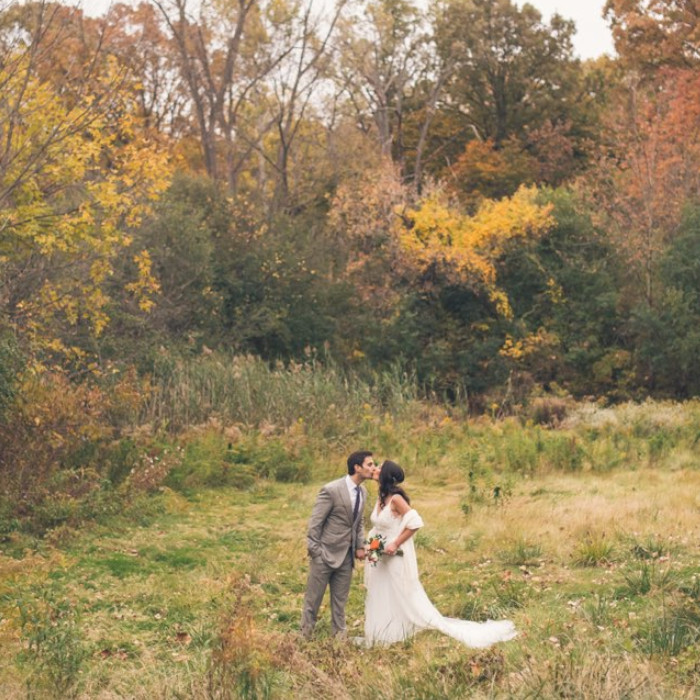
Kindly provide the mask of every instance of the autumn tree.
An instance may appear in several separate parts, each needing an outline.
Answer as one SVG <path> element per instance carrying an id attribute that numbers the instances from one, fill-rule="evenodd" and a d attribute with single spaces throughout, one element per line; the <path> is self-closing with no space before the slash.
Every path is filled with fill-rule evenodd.
<path id="1" fill-rule="evenodd" d="M 499 360 L 497 352 L 505 340 L 504 329 L 513 319 L 511 300 L 499 277 L 499 261 L 508 249 L 540 239 L 553 224 L 549 206 L 538 204 L 536 191 L 523 188 L 510 199 L 483 201 L 477 212 L 469 214 L 437 187 L 416 198 L 415 191 L 403 185 L 396 167 L 388 163 L 382 169 L 368 172 L 361 181 L 340 189 L 334 200 L 330 216 L 331 227 L 343 230 L 353 243 L 345 270 L 364 312 L 364 331 L 353 351 L 367 355 L 373 363 L 386 364 L 401 360 L 409 363 L 421 357 L 419 377 L 434 386 L 453 391 L 460 385 L 480 390 L 494 378 Z M 489 353 L 495 362 L 488 371 L 484 371 Z"/>
<path id="2" fill-rule="evenodd" d="M 174 42 L 167 32 L 158 9 L 153 3 L 142 1 L 136 6 L 120 3 L 110 5 L 108 13 L 100 20 L 104 28 L 102 44 L 104 53 L 115 58 L 125 71 L 144 128 L 177 140 L 186 138 L 189 134 L 189 104 L 187 95 L 180 80 L 179 67 Z"/>
<path id="3" fill-rule="evenodd" d="M 321 120 L 318 116 L 318 94 L 328 82 L 331 72 L 332 39 L 346 2 L 342 1 L 327 15 L 315 13 L 313 3 L 299 8 L 293 5 L 286 8 L 287 15 L 284 19 L 290 40 L 289 49 L 270 73 L 266 83 L 269 87 L 264 97 L 273 127 L 270 148 L 258 147 L 259 154 L 267 161 L 273 173 L 272 203 L 270 208 L 274 212 L 293 207 L 305 207 L 319 193 L 305 191 L 303 186 L 304 174 L 315 169 L 315 163 L 305 155 L 304 151 L 316 151 L 317 159 L 322 160 L 322 154 L 315 146 L 322 138 Z M 263 181 L 262 192 L 266 194 Z"/>
<path id="4" fill-rule="evenodd" d="M 450 0 L 437 17 L 435 32 L 438 52 L 442 56 L 452 56 L 455 64 L 446 86 L 441 118 L 450 122 L 452 128 L 444 135 L 440 158 L 432 167 L 457 192 L 469 199 L 513 194 L 520 184 L 536 183 L 557 186 L 573 176 L 585 161 L 597 117 L 596 102 L 601 97 L 596 74 L 573 57 L 572 39 L 574 24 L 555 14 L 547 24 L 536 9 L 527 3 L 519 7 L 509 0 Z"/>
<path id="5" fill-rule="evenodd" d="M 695 200 L 700 192 L 698 142 L 700 123 L 700 76 L 693 70 L 670 70 L 663 73 L 651 84 L 628 74 L 618 96 L 607 117 L 606 150 L 589 176 L 593 189 L 595 210 L 605 219 L 613 239 L 630 266 L 630 280 L 636 280 L 636 291 L 631 289 L 632 299 L 641 298 L 648 306 L 654 306 L 657 297 L 658 261 L 666 248 L 676 235 L 685 203 Z"/>
<path id="6" fill-rule="evenodd" d="M 49 4 L 37 3 L 30 7 L 33 23 L 18 31 L 16 23 L 5 23 L 0 60 L 0 144 L 0 259 L 3 265 L 0 280 L 0 309 L 11 328 L 34 347 L 79 357 L 83 352 L 72 342 L 70 329 L 81 326 L 94 336 L 100 334 L 108 321 L 106 287 L 116 255 L 127 253 L 131 240 L 127 228 L 136 224 L 165 185 L 168 171 L 165 155 L 145 139 L 139 129 L 129 94 L 123 92 L 120 71 L 111 63 L 94 60 L 83 66 L 88 73 L 83 88 L 61 91 L 48 67 L 56 44 L 43 44 L 55 29 L 51 24 L 59 16 Z M 132 250 L 137 272 L 128 285 L 145 310 L 157 285 L 151 274 L 148 251 Z"/>
<path id="7" fill-rule="evenodd" d="M 548 25 L 542 22 L 541 14 L 531 5 L 525 4 L 521 9 L 509 0 L 454 0 L 447 5 L 436 29 L 439 50 L 444 54 L 458 55 L 457 67 L 448 84 L 451 106 L 462 113 L 465 128 L 480 140 L 492 139 L 497 146 L 510 136 L 522 136 L 529 129 L 539 127 L 547 120 L 557 123 L 570 118 L 569 101 L 579 89 L 578 64 L 572 54 L 573 23 L 555 14 Z"/>
<path id="8" fill-rule="evenodd" d="M 339 40 L 337 82 L 363 131 L 374 134 L 382 157 L 390 157 L 397 165 L 404 179 L 421 186 L 429 134 L 446 82 L 455 65 L 451 52 L 443 56 L 436 51 L 430 13 L 423 12 L 406 0 L 373 0 L 360 15 L 350 14 L 342 19 Z"/>
<path id="9" fill-rule="evenodd" d="M 490 199 L 513 195 L 522 184 L 534 184 L 536 177 L 536 165 L 532 156 L 523 149 L 517 139 L 510 139 L 497 148 L 491 140 L 483 141 L 475 139 L 468 142 L 463 152 L 449 171 L 448 185 L 457 195 L 465 205 L 475 207 L 483 198 Z"/>
<path id="10" fill-rule="evenodd" d="M 321 17 L 313 11 L 311 2 L 304 6 L 293 3 L 246 0 L 196 3 L 186 0 L 154 0 L 166 27 L 179 72 L 180 88 L 186 96 L 193 128 L 200 146 L 203 170 L 211 178 L 225 182 L 232 193 L 257 190 L 258 200 L 274 212 L 287 206 L 293 174 L 291 166 L 293 146 L 311 115 L 312 97 L 325 72 L 330 38 L 343 3 L 328 17 Z"/>
<path id="11" fill-rule="evenodd" d="M 651 73 L 663 66 L 681 68 L 696 67 L 700 61 L 700 15 L 696 0 L 606 0 L 605 15 L 611 27 L 616 49 L 628 67 Z"/>
<path id="12" fill-rule="evenodd" d="M 520 238 L 525 239 L 542 235 L 553 223 L 550 214 L 551 207 L 537 204 L 535 189 L 522 188 L 512 197 L 497 201 L 484 200 L 474 215 L 465 215 L 449 203 L 439 190 L 421 199 L 416 206 L 408 209 L 402 217 L 404 225 L 397 231 L 404 264 L 413 269 L 418 278 L 429 284 L 436 278 L 443 278 L 443 283 L 467 286 L 486 295 L 497 313 L 507 317 L 512 316 L 511 303 L 498 283 L 495 261 L 500 257 L 507 243 Z"/>
<path id="13" fill-rule="evenodd" d="M 552 224 L 543 235 L 507 245 L 496 264 L 499 282 L 511 301 L 513 314 L 506 341 L 499 353 L 509 361 L 510 368 L 543 387 L 555 382 L 576 396 L 621 390 L 625 371 L 630 372 L 631 345 L 624 332 L 625 317 L 619 302 L 620 279 L 624 277 L 625 267 L 603 228 L 595 226 L 586 200 L 568 187 L 539 192 L 538 203 L 551 206 Z"/>

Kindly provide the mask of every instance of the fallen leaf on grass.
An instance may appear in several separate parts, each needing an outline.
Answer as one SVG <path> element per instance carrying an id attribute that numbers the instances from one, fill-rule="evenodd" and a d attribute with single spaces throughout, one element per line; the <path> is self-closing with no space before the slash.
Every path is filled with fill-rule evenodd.
<path id="1" fill-rule="evenodd" d="M 128 656 L 127 652 L 121 649 L 114 650 L 108 649 L 104 649 L 99 652 L 99 656 L 103 659 L 112 658 L 116 658 L 122 660 L 127 660 Z"/>

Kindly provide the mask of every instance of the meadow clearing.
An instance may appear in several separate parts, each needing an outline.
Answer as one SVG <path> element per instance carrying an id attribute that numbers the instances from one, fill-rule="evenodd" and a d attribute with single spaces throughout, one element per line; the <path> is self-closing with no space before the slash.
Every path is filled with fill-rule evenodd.
<path id="1" fill-rule="evenodd" d="M 40 539 L 18 534 L 6 537 L 0 555 L 0 686 L 3 698 L 500 698 L 692 698 L 700 675 L 700 474 L 698 405 L 649 403 L 605 409 L 592 405 L 577 406 L 556 429 L 514 419 L 458 419 L 434 408 L 402 418 L 378 417 L 358 440 L 372 440 L 377 458 L 395 458 L 407 471 L 406 488 L 426 523 L 416 537 L 422 584 L 442 614 L 477 620 L 507 617 L 515 621 L 520 637 L 485 651 L 471 650 L 435 632 L 423 632 L 408 643 L 370 650 L 330 638 L 328 609 L 324 603 L 315 639 L 307 643 L 297 634 L 306 574 L 305 527 L 317 489 L 326 481 L 344 472 L 345 445 L 325 453 L 301 452 L 292 472 L 304 475 L 302 482 L 274 478 L 261 436 L 245 460 L 219 426 L 191 430 L 182 443 L 180 460 L 157 491 L 78 531 L 58 527 Z M 363 634 L 362 567 L 356 571 L 347 612 L 351 634 Z M 255 460 L 268 465 L 266 477 L 255 476 Z M 213 488 L 217 469 L 226 474 L 225 485 Z M 207 483 L 193 479 L 206 467 Z"/>

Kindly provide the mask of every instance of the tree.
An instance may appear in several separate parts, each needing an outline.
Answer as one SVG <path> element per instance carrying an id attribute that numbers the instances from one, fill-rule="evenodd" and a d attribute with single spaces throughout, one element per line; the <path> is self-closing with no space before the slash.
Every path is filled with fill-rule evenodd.
<path id="1" fill-rule="evenodd" d="M 153 345 L 199 344 L 203 342 L 212 347 L 220 336 L 222 322 L 220 297 L 215 290 L 215 272 L 222 243 L 226 238 L 234 215 L 222 185 L 204 177 L 196 177 L 177 172 L 168 189 L 154 207 L 152 212 L 133 233 L 135 244 L 149 251 L 154 275 L 159 285 L 157 301 L 146 322 L 129 301 L 128 295 L 118 293 L 125 280 L 133 276 L 131 260 L 124 260 L 115 275 L 113 296 L 115 320 L 101 344 L 101 354 L 125 361 L 147 355 Z"/>
<path id="2" fill-rule="evenodd" d="M 526 4 L 520 9 L 509 0 L 451 0 L 440 16 L 435 30 L 438 49 L 441 55 L 454 57 L 456 65 L 447 86 L 450 108 L 460 113 L 466 136 L 492 141 L 498 148 L 507 138 L 515 136 L 523 140 L 529 129 L 538 128 L 548 121 L 556 125 L 574 119 L 575 99 L 581 88 L 578 62 L 573 57 L 571 40 L 574 30 L 574 24 L 554 14 L 548 26 L 542 23 L 540 14 L 532 5 Z"/>
<path id="3" fill-rule="evenodd" d="M 624 332 L 625 320 L 618 303 L 619 281 L 624 273 L 622 262 L 604 231 L 594 226 L 590 213 L 580 195 L 568 188 L 541 191 L 538 202 L 552 205 L 553 224 L 541 237 L 509 244 L 497 264 L 498 278 L 512 304 L 513 318 L 502 354 L 518 372 L 527 372 L 538 384 L 555 381 L 576 395 L 593 395 L 615 391 L 623 382 L 622 372 L 613 378 L 612 372 L 623 369 L 619 363 L 630 356 L 631 343 Z"/>
<path id="4" fill-rule="evenodd" d="M 399 252 L 396 233 L 401 214 L 412 200 L 409 188 L 402 183 L 399 171 L 395 164 L 387 159 L 380 163 L 378 167 L 357 174 L 340 185 L 331 202 L 326 231 L 329 249 L 334 250 L 333 265 L 330 271 L 331 279 L 353 285 L 355 299 L 379 324 L 392 315 L 400 297 L 400 270 L 397 264 Z M 361 351 L 361 339 L 356 332 L 347 332 L 348 352 Z M 391 277 L 393 284 L 386 283 Z"/>
<path id="5" fill-rule="evenodd" d="M 0 64 L 0 248 L 0 310 L 13 329 L 36 348 L 81 356 L 82 351 L 72 344 L 67 329 L 85 326 L 92 335 L 99 335 L 108 321 L 106 288 L 115 257 L 131 245 L 128 228 L 136 224 L 167 183 L 167 158 L 142 136 L 128 92 L 124 93 L 119 72 L 110 62 L 96 59 L 84 69 L 90 72 L 83 87 L 61 91 L 53 73 L 41 77 L 56 45 L 42 43 L 52 36 L 52 23 L 58 16 L 51 7 L 38 2 L 31 6 L 31 33 L 15 31 L 17 25 L 4 23 Z M 134 251 L 139 277 L 128 284 L 144 309 L 149 308 L 154 287 L 147 251 Z"/>
<path id="6" fill-rule="evenodd" d="M 681 68 L 696 67 L 700 61 L 700 17 L 696 0 L 606 0 L 605 15 L 610 22 L 616 49 L 628 67 L 639 69 L 652 73 L 662 66 Z"/>
<path id="7" fill-rule="evenodd" d="M 446 81 L 453 70 L 454 62 L 451 53 L 443 56 L 436 52 L 428 17 L 406 0 L 373 0 L 360 16 L 346 16 L 342 22 L 339 44 L 339 87 L 344 91 L 362 129 L 376 134 L 381 156 L 395 161 L 404 180 L 414 183 L 419 190 L 422 184 L 424 163 L 429 132 Z M 407 128 L 408 121 L 414 122 Z"/>
<path id="8" fill-rule="evenodd" d="M 443 284 L 468 287 L 473 291 L 480 291 L 486 295 L 497 313 L 507 317 L 512 315 L 511 303 L 498 283 L 495 261 L 502 255 L 506 244 L 514 240 L 540 237 L 552 225 L 551 206 L 537 204 L 535 189 L 522 188 L 512 197 L 498 201 L 484 200 L 473 216 L 465 215 L 448 203 L 439 190 L 421 199 L 415 207 L 408 210 L 402 217 L 404 225 L 397 231 L 404 262 L 424 283 L 432 284 L 436 277 L 443 278 Z"/>
<path id="9" fill-rule="evenodd" d="M 107 55 L 114 56 L 120 65 L 126 69 L 129 86 L 133 93 L 144 128 L 174 139 L 180 139 L 189 135 L 189 114 L 187 94 L 179 78 L 179 68 L 173 40 L 167 33 L 156 6 L 149 2 L 140 2 L 136 7 L 119 2 L 111 6 L 104 20 L 103 50 Z"/>
<path id="10" fill-rule="evenodd" d="M 659 303 L 652 307 L 640 303 L 632 310 L 629 326 L 629 332 L 635 344 L 635 369 L 640 383 L 655 394 L 675 398 L 686 398 L 699 395 L 700 389 L 700 374 L 697 361 L 700 345 L 700 212 L 696 202 L 686 207 L 676 235 L 660 258 L 659 275 L 661 286 L 659 293 Z"/>
<path id="11" fill-rule="evenodd" d="M 154 0 L 165 23 L 176 53 L 176 62 L 201 149 L 203 169 L 209 177 L 226 182 L 230 193 L 257 189 L 258 201 L 267 203 L 270 215 L 289 205 L 293 145 L 309 113 L 315 89 L 325 73 L 330 41 L 342 3 L 328 19 L 314 15 L 310 1 L 306 7 L 292 2 L 260 2 L 256 0 L 206 0 L 198 4 L 187 0 Z"/>
<path id="12" fill-rule="evenodd" d="M 631 296 L 641 295 L 647 305 L 652 306 L 656 303 L 657 266 L 662 253 L 678 231 L 684 205 L 700 193 L 700 77 L 694 71 L 666 69 L 652 82 L 643 82 L 629 74 L 626 84 L 611 107 L 606 118 L 606 150 L 589 175 L 594 195 L 594 207 L 605 219 L 614 241 L 630 266 L 639 291 L 630 289 Z"/>
<path id="13" fill-rule="evenodd" d="M 315 16 L 312 12 L 313 4 L 309 3 L 298 16 L 293 12 L 294 6 L 288 8 L 288 31 L 293 41 L 291 48 L 271 73 L 269 80 L 270 90 L 266 99 L 274 126 L 275 142 L 275 156 L 266 158 L 264 149 L 258 149 L 274 169 L 275 181 L 270 210 L 275 213 L 291 206 L 306 206 L 302 191 L 292 198 L 292 182 L 302 180 L 300 170 L 305 168 L 300 162 L 294 163 L 294 146 L 306 136 L 306 144 L 317 140 L 319 120 L 312 120 L 314 99 L 318 97 L 318 86 L 330 75 L 331 41 L 337 23 L 345 5 L 345 0 L 341 0 L 328 17 Z"/>
<path id="14" fill-rule="evenodd" d="M 177 53 L 178 66 L 193 112 L 202 153 L 205 172 L 214 179 L 223 177 L 233 192 L 236 188 L 236 182 L 242 163 L 253 148 L 247 145 L 240 154 L 236 137 L 243 128 L 239 123 L 243 114 L 247 98 L 261 77 L 261 71 L 256 69 L 258 48 L 265 35 L 253 32 L 248 42 L 247 24 L 253 24 L 256 11 L 255 0 L 233 0 L 224 3 L 204 2 L 199 5 L 199 15 L 196 19 L 190 12 L 187 0 L 154 0 L 167 26 Z M 263 72 L 270 69 L 269 63 L 264 61 Z"/>
<path id="15" fill-rule="evenodd" d="M 448 185 L 467 206 L 476 207 L 482 199 L 495 199 L 513 195 L 522 184 L 533 184 L 536 177 L 536 166 L 533 157 L 523 150 L 517 139 L 509 139 L 497 149 L 492 141 L 473 140 L 468 142 L 463 152 L 449 172 Z"/>

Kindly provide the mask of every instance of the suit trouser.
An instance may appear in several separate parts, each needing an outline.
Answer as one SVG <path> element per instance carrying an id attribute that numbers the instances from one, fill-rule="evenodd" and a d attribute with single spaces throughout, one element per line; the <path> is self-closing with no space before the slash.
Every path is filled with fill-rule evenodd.
<path id="1" fill-rule="evenodd" d="M 326 587 L 330 587 L 330 599 L 332 630 L 334 635 L 346 635 L 345 609 L 349 594 L 352 577 L 353 563 L 352 551 L 348 550 L 348 554 L 339 568 L 335 569 L 327 565 L 320 556 L 310 558 L 310 568 L 303 608 L 301 626 L 304 636 L 309 637 L 313 631 Z"/>

